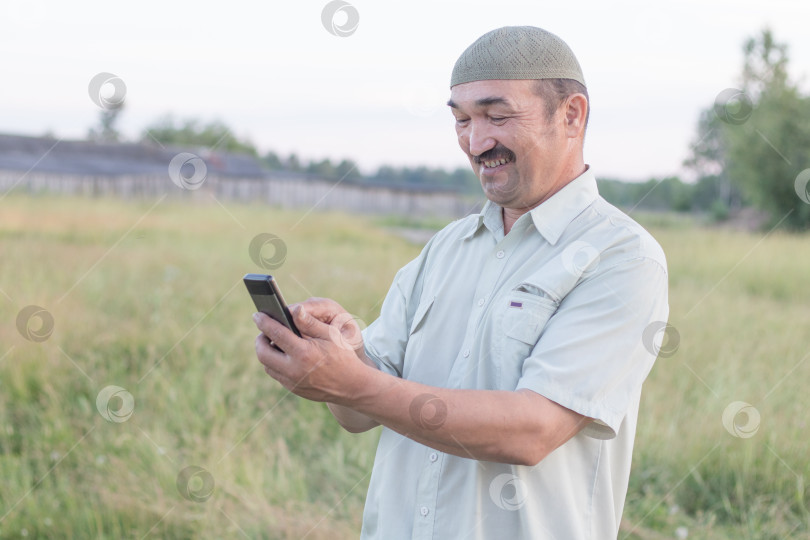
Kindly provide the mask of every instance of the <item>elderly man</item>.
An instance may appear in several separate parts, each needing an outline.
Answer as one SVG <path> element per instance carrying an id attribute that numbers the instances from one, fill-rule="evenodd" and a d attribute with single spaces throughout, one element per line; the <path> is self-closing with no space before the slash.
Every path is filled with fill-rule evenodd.
<path id="1" fill-rule="evenodd" d="M 299 396 L 327 403 L 339 423 L 353 433 L 383 425 L 364 512 L 362 536 L 369 539 L 531 538 L 568 540 L 616 538 L 627 489 L 641 388 L 656 356 L 642 340 L 645 329 L 668 319 L 667 276 L 664 252 L 645 230 L 599 196 L 594 175 L 582 157 L 589 102 L 580 66 L 569 47 L 555 35 L 535 27 L 505 27 L 487 33 L 466 49 L 453 67 L 449 105 L 460 144 L 489 199 L 481 212 L 450 224 L 431 239 L 419 256 L 398 272 L 377 319 L 353 343 L 351 317 L 332 300 L 312 299 L 292 308 L 302 339 L 262 314 L 254 316 L 262 333 L 256 341 L 257 356 L 269 374 Z"/>

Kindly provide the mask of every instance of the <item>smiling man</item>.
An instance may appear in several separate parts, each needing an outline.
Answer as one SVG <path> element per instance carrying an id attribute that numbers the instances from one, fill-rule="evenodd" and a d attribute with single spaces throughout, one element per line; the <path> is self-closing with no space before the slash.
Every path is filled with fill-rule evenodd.
<path id="1" fill-rule="evenodd" d="M 485 34 L 463 52 L 453 69 L 449 104 L 459 141 L 489 200 L 480 213 L 452 223 L 432 238 L 419 256 L 399 271 L 377 318 L 360 337 L 351 316 L 331 299 L 311 299 L 292 308 L 302 339 L 263 315 L 254 316 L 262 333 L 256 340 L 257 354 L 267 373 L 301 397 L 326 402 L 341 426 L 355 433 L 383 425 L 363 518 L 362 538 L 373 539 L 614 539 L 617 535 L 628 483 L 641 387 L 656 358 L 641 339 L 647 327 L 668 317 L 666 262 L 660 247 L 644 229 L 599 196 L 594 175 L 582 158 L 589 103 L 581 68 L 568 46 L 555 35 L 535 27 L 504 27 Z M 270 346 L 274 341 L 286 354 Z"/>

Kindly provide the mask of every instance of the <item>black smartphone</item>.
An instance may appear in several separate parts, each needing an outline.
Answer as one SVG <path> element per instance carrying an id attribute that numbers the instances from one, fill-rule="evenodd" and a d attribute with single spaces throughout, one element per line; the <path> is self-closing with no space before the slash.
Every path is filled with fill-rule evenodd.
<path id="1" fill-rule="evenodd" d="M 244 276 L 243 280 L 258 312 L 264 313 L 285 326 L 299 337 L 301 336 L 293 321 L 292 317 L 274 278 L 270 275 L 249 273 Z"/>

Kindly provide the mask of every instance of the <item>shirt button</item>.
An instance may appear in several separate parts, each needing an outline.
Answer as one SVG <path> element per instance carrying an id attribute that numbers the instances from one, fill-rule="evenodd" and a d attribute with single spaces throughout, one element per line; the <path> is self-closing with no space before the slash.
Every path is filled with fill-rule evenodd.
<path id="1" fill-rule="evenodd" d="M 486 299 L 482 298 L 478 300 L 477 305 L 480 307 L 484 305 Z"/>
<path id="2" fill-rule="evenodd" d="M 424 506 L 422 506 L 420 510 L 421 515 L 423 516 L 427 516 L 429 512 L 429 511 L 428 507 Z"/>
<path id="3" fill-rule="evenodd" d="M 499 250 L 496 254 L 496 256 L 498 259 L 502 259 L 505 255 L 505 253 L 503 250 Z"/>
<path id="4" fill-rule="evenodd" d="M 432 462 L 433 462 L 437 461 L 438 457 L 438 455 L 436 452 L 432 452 L 429 456 L 429 460 Z"/>
<path id="5" fill-rule="evenodd" d="M 468 349 L 463 352 L 463 356 L 466 358 L 470 356 L 470 350 Z"/>

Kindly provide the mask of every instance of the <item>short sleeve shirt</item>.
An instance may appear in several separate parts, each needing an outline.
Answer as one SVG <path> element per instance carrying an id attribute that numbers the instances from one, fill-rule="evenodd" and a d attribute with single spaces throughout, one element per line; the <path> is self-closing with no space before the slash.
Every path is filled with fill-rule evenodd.
<path id="1" fill-rule="evenodd" d="M 443 388 L 494 390 L 528 389 L 595 420 L 534 467 L 481 461 L 442 453 L 383 427 L 374 464 L 363 517 L 362 539 L 616 539 L 627 489 L 641 388 L 656 358 L 655 330 L 668 320 L 666 261 L 662 249 L 645 229 L 600 197 L 590 168 L 543 203 L 520 217 L 504 236 L 501 208 L 488 201 L 481 213 L 453 222 L 430 239 L 421 254 L 398 272 L 377 319 L 364 332 L 366 352 L 380 369 L 394 376 Z"/>

